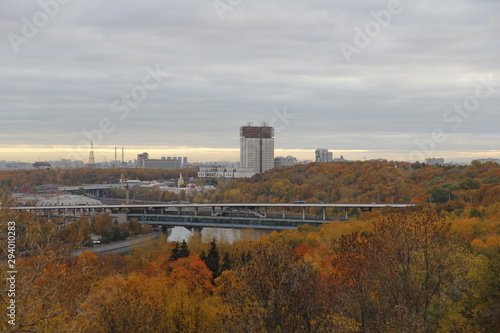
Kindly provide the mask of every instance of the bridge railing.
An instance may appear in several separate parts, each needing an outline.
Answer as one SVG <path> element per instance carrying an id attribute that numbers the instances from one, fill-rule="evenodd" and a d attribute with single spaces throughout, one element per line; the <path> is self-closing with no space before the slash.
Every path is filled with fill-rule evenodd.
<path id="1" fill-rule="evenodd" d="M 261 218 L 238 217 L 216 216 L 203 216 L 181 215 L 169 215 L 147 214 L 129 214 L 128 218 L 135 218 L 141 223 L 146 223 L 152 225 L 158 225 L 201 227 L 237 228 L 255 228 L 276 230 L 277 229 L 295 229 L 301 225 L 306 225 L 314 227 L 317 227 L 326 222 L 317 220 L 283 219 Z"/>

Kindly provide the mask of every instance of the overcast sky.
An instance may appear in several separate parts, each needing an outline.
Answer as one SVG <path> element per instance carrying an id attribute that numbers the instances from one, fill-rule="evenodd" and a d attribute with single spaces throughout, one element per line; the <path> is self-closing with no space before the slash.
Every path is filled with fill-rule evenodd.
<path id="1" fill-rule="evenodd" d="M 297 1 L 229 0 L 213 1 L 47 0 L 33 1 L 3 0 L 0 5 L 0 160 L 88 159 L 88 143 L 93 137 L 96 160 L 113 159 L 113 147 L 125 147 L 131 160 L 138 151 L 149 151 L 153 158 L 170 155 L 187 156 L 192 160 L 239 160 L 239 127 L 249 123 L 267 122 L 276 127 L 275 145 L 278 155 L 289 154 L 311 159 L 316 148 L 329 148 L 338 156 L 355 159 L 381 157 L 414 160 L 443 155 L 449 160 L 463 160 L 476 157 L 500 157 L 500 41 L 500 1 L 496 0 L 359 0 L 309 0 Z"/>

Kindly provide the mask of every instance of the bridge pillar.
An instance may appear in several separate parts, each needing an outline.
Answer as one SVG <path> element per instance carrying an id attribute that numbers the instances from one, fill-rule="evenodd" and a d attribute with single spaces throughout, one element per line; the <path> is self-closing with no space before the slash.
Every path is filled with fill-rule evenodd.
<path id="1" fill-rule="evenodd" d="M 201 233 L 203 229 L 203 227 L 186 227 L 186 229 L 195 234 L 201 234 Z"/>
<path id="2" fill-rule="evenodd" d="M 302 219 L 305 220 L 305 209 L 306 208 L 302 207 Z"/>
<path id="3" fill-rule="evenodd" d="M 267 218 L 267 207 L 264 207 L 264 217 Z"/>
<path id="4" fill-rule="evenodd" d="M 198 207 L 195 207 L 195 216 L 198 216 Z"/>
<path id="5" fill-rule="evenodd" d="M 182 215 L 182 208 L 180 207 L 177 208 L 178 212 L 178 215 Z"/>
<path id="6" fill-rule="evenodd" d="M 283 206 L 283 209 L 282 214 L 284 220 L 286 217 L 285 213 L 285 209 Z"/>
<path id="7" fill-rule="evenodd" d="M 345 208 L 345 219 L 347 220 L 349 218 L 348 214 L 349 208 Z"/>
<path id="8" fill-rule="evenodd" d="M 212 212 L 212 216 L 215 216 L 215 206 L 212 206 L 211 208 Z"/>
<path id="9" fill-rule="evenodd" d="M 160 229 L 161 227 L 161 232 L 165 234 L 167 237 L 167 238 L 171 235 L 173 227 L 167 226 L 161 226 Z"/>
<path id="10" fill-rule="evenodd" d="M 326 219 L 326 209 L 327 208 L 323 207 L 323 221 L 327 220 Z"/>

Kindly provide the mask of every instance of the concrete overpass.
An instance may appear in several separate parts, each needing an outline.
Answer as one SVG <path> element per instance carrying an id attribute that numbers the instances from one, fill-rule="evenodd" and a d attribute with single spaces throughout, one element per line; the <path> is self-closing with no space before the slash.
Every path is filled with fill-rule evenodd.
<path id="1" fill-rule="evenodd" d="M 120 216 L 124 219 L 136 218 L 142 223 L 165 227 L 183 226 L 187 228 L 202 228 L 207 227 L 230 228 L 291 229 L 295 229 L 298 225 L 305 224 L 316 226 L 334 220 L 347 220 L 349 216 L 349 211 L 355 208 L 364 211 L 389 208 L 402 209 L 414 206 L 416 204 L 357 204 L 339 203 L 335 204 L 315 203 L 205 203 L 201 204 L 195 203 L 167 203 L 157 204 L 132 204 L 110 205 L 80 206 L 23 207 L 13 207 L 12 210 L 30 211 L 40 215 L 52 217 L 77 217 L 83 215 L 91 215 L 106 212 Z M 332 215 L 334 210 L 341 211 L 341 215 Z"/>

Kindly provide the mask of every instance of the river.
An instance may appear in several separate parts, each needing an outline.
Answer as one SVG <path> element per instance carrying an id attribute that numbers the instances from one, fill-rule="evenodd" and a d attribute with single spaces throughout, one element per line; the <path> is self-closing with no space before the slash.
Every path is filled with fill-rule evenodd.
<path id="1" fill-rule="evenodd" d="M 209 242 L 214 238 L 218 241 L 229 242 L 231 243 L 235 241 L 243 239 L 256 240 L 263 236 L 268 235 L 273 231 L 265 230 L 243 229 L 210 228 L 204 228 L 201 233 L 203 242 Z M 182 242 L 184 240 L 188 240 L 194 233 L 183 227 L 174 227 L 171 233 L 168 238 L 169 242 L 170 241 Z"/>

